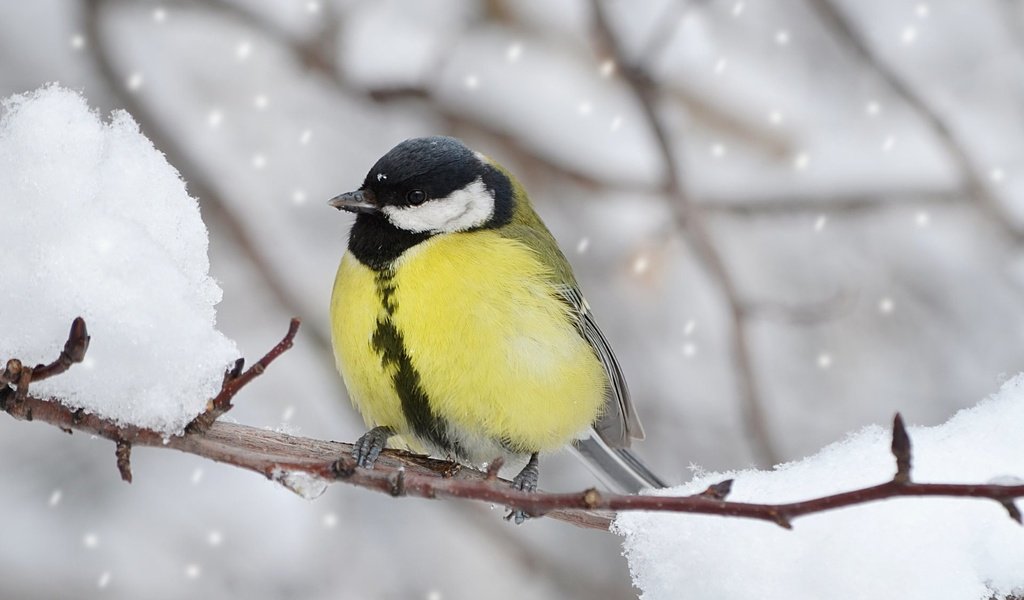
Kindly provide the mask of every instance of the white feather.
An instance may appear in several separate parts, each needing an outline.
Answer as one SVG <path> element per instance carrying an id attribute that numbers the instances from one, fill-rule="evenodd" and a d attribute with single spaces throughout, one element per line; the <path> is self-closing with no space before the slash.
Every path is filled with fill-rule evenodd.
<path id="1" fill-rule="evenodd" d="M 455 191 L 443 198 L 431 199 L 418 206 L 386 206 L 381 210 L 395 227 L 412 232 L 451 233 L 466 230 L 483 225 L 493 216 L 495 200 L 484 184 L 482 179 L 478 178 L 463 188 Z"/>

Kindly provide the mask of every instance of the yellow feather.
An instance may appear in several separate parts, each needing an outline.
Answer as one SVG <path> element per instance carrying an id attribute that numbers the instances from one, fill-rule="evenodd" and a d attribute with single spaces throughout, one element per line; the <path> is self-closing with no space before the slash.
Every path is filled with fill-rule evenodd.
<path id="1" fill-rule="evenodd" d="M 433 411 L 465 435 L 502 441 L 526 453 L 560 448 L 595 421 L 603 404 L 607 382 L 605 372 L 591 348 L 575 329 L 568 307 L 558 298 L 551 273 L 528 246 L 490 230 L 437 236 L 408 250 L 396 264 L 394 297 L 397 307 L 392 317 Z M 355 404 L 369 425 L 390 425 L 406 437 L 412 437 L 388 372 L 370 342 L 378 319 L 384 315 L 373 272 L 346 253 L 337 274 L 331 308 L 334 345 L 338 365 Z"/>
<path id="2" fill-rule="evenodd" d="M 374 271 L 361 264 L 351 253 L 345 252 L 338 270 L 331 299 L 332 341 L 336 362 L 354 405 L 360 412 L 368 426 L 389 425 L 402 432 L 408 429 L 398 397 L 391 382 L 392 372 L 384 368 L 372 345 L 372 338 L 378 319 L 385 315 L 376 287 Z"/>

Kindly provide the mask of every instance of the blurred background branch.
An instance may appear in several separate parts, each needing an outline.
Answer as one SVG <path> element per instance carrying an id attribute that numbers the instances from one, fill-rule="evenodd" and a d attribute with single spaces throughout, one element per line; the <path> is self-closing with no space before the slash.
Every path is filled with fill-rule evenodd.
<path id="1" fill-rule="evenodd" d="M 626 55 L 610 26 L 601 0 L 591 0 L 596 36 L 614 62 L 618 71 L 629 85 L 642 109 L 647 124 L 653 132 L 661 157 L 665 180 L 665 188 L 676 225 L 693 248 L 703 267 L 717 285 L 731 316 L 729 328 L 732 359 L 736 373 L 736 382 L 746 436 L 761 467 L 778 463 L 779 455 L 772 442 L 768 431 L 753 367 L 748 332 L 747 311 L 716 242 L 710 232 L 700 208 L 691 201 L 686 189 L 669 131 L 658 111 L 659 91 L 657 84 L 643 66 L 636 63 Z"/>
<path id="2" fill-rule="evenodd" d="M 886 83 L 901 101 L 905 102 L 926 122 L 956 165 L 963 183 L 962 196 L 975 202 L 978 209 L 1000 227 L 1018 245 L 1024 238 L 1024 231 L 1014 217 L 992 193 L 965 145 L 948 122 L 917 92 L 909 81 L 899 75 L 896 70 L 877 54 L 833 0 L 808 0 L 810 5 L 833 35 Z"/>

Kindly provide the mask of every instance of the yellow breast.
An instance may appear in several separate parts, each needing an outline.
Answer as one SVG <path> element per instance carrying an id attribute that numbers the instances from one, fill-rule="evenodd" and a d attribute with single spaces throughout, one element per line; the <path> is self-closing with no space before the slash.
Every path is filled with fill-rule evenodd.
<path id="1" fill-rule="evenodd" d="M 437 236 L 407 251 L 398 261 L 390 281 L 390 313 L 383 306 L 379 276 L 347 253 L 341 262 L 332 299 L 332 331 L 337 362 L 353 401 L 369 425 L 390 425 L 405 436 L 414 434 L 395 390 L 395 366 L 384 360 L 373 339 L 383 322 L 390 322 L 398 333 L 432 412 L 450 426 L 455 439 L 489 438 L 522 452 L 546 451 L 563 446 L 595 420 L 603 404 L 607 378 L 591 348 L 576 331 L 566 305 L 557 296 L 549 281 L 550 275 L 527 246 L 489 231 Z"/>

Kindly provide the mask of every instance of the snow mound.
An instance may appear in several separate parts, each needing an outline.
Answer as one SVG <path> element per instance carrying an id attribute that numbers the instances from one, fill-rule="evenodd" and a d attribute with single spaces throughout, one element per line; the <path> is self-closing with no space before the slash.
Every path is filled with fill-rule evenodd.
<path id="1" fill-rule="evenodd" d="M 1024 591 L 1024 528 L 1012 521 L 997 502 L 977 499 L 901 498 L 807 516 L 795 520 L 792 532 L 764 522 L 710 516 L 623 512 L 614 527 L 625 538 L 624 546 L 634 580 L 646 600 L 666 598 L 794 600 L 827 598 L 986 599 Z M 912 478 L 918 482 L 997 483 L 1019 482 L 1024 470 L 1024 374 L 1006 383 L 998 394 L 974 408 L 965 409 L 941 426 L 909 429 L 914 459 Z M 763 471 L 706 474 L 679 488 L 657 491 L 666 495 L 693 494 L 722 479 L 735 478 L 730 500 L 775 503 L 801 500 L 883 482 L 895 473 L 889 431 L 873 426 L 829 447 L 809 458 Z"/>
<path id="2" fill-rule="evenodd" d="M 56 397 L 65 404 L 127 424 L 178 434 L 219 389 L 226 366 L 239 355 L 234 343 L 215 329 L 215 306 L 222 292 L 208 274 L 207 235 L 196 200 L 189 196 L 180 177 L 127 113 L 116 110 L 105 124 L 80 95 L 52 84 L 33 92 L 4 99 L 0 121 L 0 212 L 3 216 L 4 266 L 0 271 L 0 358 L 19 357 L 27 364 L 46 363 L 58 357 L 73 317 L 84 316 L 93 338 L 85 362 L 62 375 L 33 385 L 34 394 Z"/>

